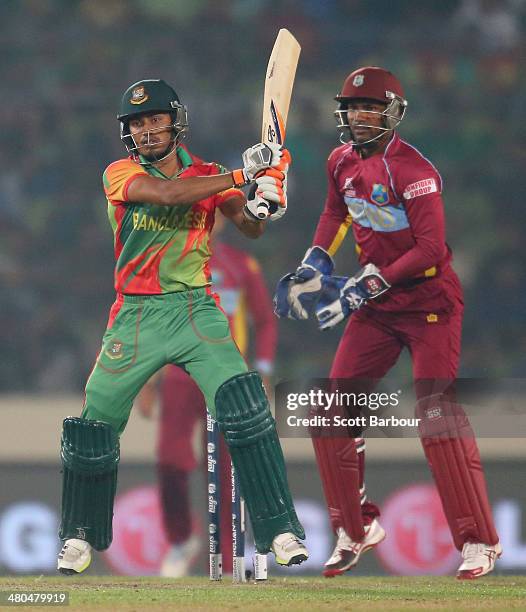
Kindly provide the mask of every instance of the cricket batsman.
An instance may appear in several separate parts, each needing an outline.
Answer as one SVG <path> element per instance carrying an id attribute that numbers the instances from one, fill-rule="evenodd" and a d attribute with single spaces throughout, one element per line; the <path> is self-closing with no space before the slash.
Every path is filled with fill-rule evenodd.
<path id="1" fill-rule="evenodd" d="M 463 580 L 477 578 L 491 572 L 502 551 L 494 525 L 478 448 L 467 419 L 456 405 L 453 419 L 449 417 L 453 403 L 449 384 L 456 379 L 460 353 L 463 298 L 459 280 L 451 265 L 452 253 L 446 242 L 441 178 L 435 166 L 414 147 L 400 138 L 395 130 L 405 116 L 407 104 L 401 84 L 393 74 L 380 67 L 362 67 L 349 74 L 336 98 L 339 106 L 335 113 L 343 144 L 332 151 L 327 162 L 328 194 L 312 243 L 296 272 L 287 274 L 279 282 L 275 299 L 277 316 L 304 319 L 314 313 L 322 330 L 328 330 L 347 320 L 330 372 L 331 379 L 345 379 L 358 385 L 383 378 L 397 360 L 404 347 L 410 351 L 417 402 L 416 415 L 421 419 L 419 433 L 455 544 L 464 559 L 456 575 Z M 324 576 L 335 576 L 355 567 L 363 553 L 379 544 L 386 535 L 378 520 L 379 509 L 366 499 L 364 481 L 364 443 L 362 439 L 313 436 L 312 440 L 337 545 L 323 570 Z M 351 227 L 361 269 L 352 277 L 333 277 L 333 256 Z"/>
<path id="2" fill-rule="evenodd" d="M 65 418 L 60 449 L 63 465 L 62 509 L 59 536 L 65 542 L 58 559 L 58 570 L 64 573 L 80 573 L 90 565 L 92 550 L 104 550 L 111 545 L 113 508 L 119 458 L 119 436 L 124 431 L 135 396 L 153 374 L 167 364 L 178 364 L 196 381 L 228 445 L 251 520 L 258 552 L 273 552 L 279 565 L 303 563 L 309 555 L 301 541 L 305 533 L 296 515 L 288 485 L 283 454 L 260 375 L 249 370 L 231 335 L 227 318 L 210 286 L 210 236 L 217 209 L 248 237 L 257 238 L 264 232 L 266 222 L 257 220 L 257 194 L 269 202 L 272 220 L 277 220 L 286 212 L 286 179 L 290 156 L 285 149 L 260 143 L 243 152 L 243 167 L 230 173 L 217 163 L 205 163 L 181 144 L 188 125 L 187 110 L 172 87 L 164 81 L 151 79 L 134 83 L 123 94 L 118 117 L 122 140 L 130 156 L 110 164 L 102 176 L 109 218 L 114 234 L 116 303 L 112 306 L 100 353 L 87 382 L 84 407 L 80 418 Z M 248 201 L 239 187 L 254 185 Z"/>
<path id="3" fill-rule="evenodd" d="M 169 365 L 147 382 L 137 397 L 137 404 L 143 416 L 150 417 L 159 403 L 159 417 L 157 447 L 157 468 L 163 523 L 170 546 L 160 568 L 160 576 L 177 578 L 187 575 L 192 561 L 199 551 L 202 537 L 192 531 L 192 523 L 189 484 L 189 475 L 201 465 L 195 451 L 195 431 L 206 422 L 206 408 L 204 396 L 193 379 L 180 367 Z M 259 264 L 251 255 L 228 244 L 220 235 L 224 225 L 224 217 L 218 214 L 212 233 L 210 267 L 214 292 L 218 292 L 222 308 L 227 316 L 232 336 L 242 355 L 246 358 L 250 344 L 254 346 L 254 367 L 261 375 L 266 389 L 269 389 L 269 377 L 272 373 L 276 347 L 277 323 L 273 313 L 272 304 Z M 231 460 L 226 445 L 221 438 L 219 448 L 220 486 L 220 527 L 223 572 L 232 572 Z M 202 436 L 203 448 L 206 448 L 206 432 L 203 426 Z"/>

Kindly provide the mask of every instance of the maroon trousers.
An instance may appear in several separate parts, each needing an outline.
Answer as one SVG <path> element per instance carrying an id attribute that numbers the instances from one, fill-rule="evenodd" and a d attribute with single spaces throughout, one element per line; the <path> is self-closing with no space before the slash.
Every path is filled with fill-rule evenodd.
<path id="1" fill-rule="evenodd" d="M 481 461 L 474 435 L 465 417 L 456 429 L 445 415 L 446 405 L 451 405 L 451 396 L 444 399 L 441 393 L 445 383 L 454 381 L 458 368 L 461 342 L 462 304 L 459 300 L 451 313 L 441 314 L 380 312 L 366 306 L 351 316 L 337 350 L 330 373 L 330 378 L 351 379 L 382 379 L 396 362 L 404 348 L 408 348 L 412 360 L 415 389 L 418 401 L 417 416 L 422 418 L 420 432 L 423 448 L 435 481 L 456 547 L 460 550 L 466 541 L 478 541 L 494 545 L 498 540 L 491 513 Z M 359 505 L 360 494 L 363 500 L 363 460 L 357 456 L 355 440 L 312 438 L 333 528 L 343 526 L 353 539 L 358 539 L 365 525 L 370 522 L 371 506 Z M 432 428 L 426 425 L 429 414 L 433 417 Z M 348 484 L 342 496 L 342 480 Z M 372 390 L 362 388 L 356 391 L 366 392 Z"/>

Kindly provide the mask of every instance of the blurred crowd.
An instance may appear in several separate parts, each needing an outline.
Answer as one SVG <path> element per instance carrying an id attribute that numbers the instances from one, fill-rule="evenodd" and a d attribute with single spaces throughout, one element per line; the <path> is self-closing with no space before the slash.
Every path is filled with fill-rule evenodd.
<path id="1" fill-rule="evenodd" d="M 288 27 L 303 45 L 289 120 L 288 145 L 293 155 L 288 215 L 256 243 L 230 233 L 228 238 L 257 255 L 270 285 L 296 265 L 309 244 L 325 195 L 325 159 L 339 140 L 332 114 L 341 82 L 352 69 L 365 64 L 382 65 L 393 71 L 405 85 L 409 108 L 400 133 L 432 159 L 444 178 L 449 242 L 455 254 L 455 266 L 465 284 L 466 302 L 462 372 L 465 376 L 522 376 L 526 361 L 526 268 L 522 245 L 522 225 L 526 218 L 520 187 L 526 162 L 524 109 L 526 105 L 526 82 L 524 73 L 526 8 L 524 0 L 378 0 L 373 3 L 356 0 L 45 0 L 5 0 L 0 4 L 2 104 L 0 114 L 0 217 L 3 223 L 0 250 L 0 391 L 80 391 L 96 355 L 113 298 L 113 246 L 100 177 L 107 164 L 124 155 L 116 115 L 121 95 L 128 85 L 143 78 L 163 78 L 172 84 L 189 110 L 190 132 L 186 143 L 198 156 L 234 167 L 240 164 L 240 153 L 259 138 L 261 100 L 266 62 L 278 28 Z M 319 334 L 313 323 L 280 322 L 278 379 L 326 374 L 340 333 Z M 357 266 L 350 237 L 337 257 L 337 273 L 353 273 Z"/>

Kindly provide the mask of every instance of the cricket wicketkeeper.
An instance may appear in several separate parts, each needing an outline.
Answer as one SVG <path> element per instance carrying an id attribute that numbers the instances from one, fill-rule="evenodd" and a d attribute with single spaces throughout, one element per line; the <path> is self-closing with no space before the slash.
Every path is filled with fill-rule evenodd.
<path id="1" fill-rule="evenodd" d="M 363 67 L 349 74 L 337 99 L 339 107 L 335 112 L 343 144 L 331 152 L 327 163 L 328 193 L 312 244 L 296 272 L 288 274 L 279 281 L 275 300 L 277 316 L 303 319 L 314 313 L 322 330 L 329 329 L 348 319 L 329 374 L 332 379 L 347 379 L 346 391 L 351 390 L 353 378 L 362 393 L 363 379 L 382 379 L 396 362 L 403 348 L 408 348 L 412 360 L 422 445 L 438 490 L 455 545 L 462 552 L 463 560 L 457 574 L 459 578 L 475 578 L 491 572 L 502 551 L 492 518 L 478 449 L 469 423 L 448 392 L 456 376 L 459 363 L 463 301 L 461 285 L 451 265 L 452 253 L 446 242 L 441 176 L 431 162 L 411 145 L 401 139 L 395 131 L 405 115 L 407 104 L 401 85 L 392 73 L 378 67 Z M 313 441 L 331 521 L 338 542 L 322 573 L 330 577 L 355 567 L 362 553 L 380 543 L 386 535 L 378 520 L 379 510 L 366 498 L 364 482 L 364 443 L 362 439 L 314 436 Z M 354 277 L 334 277 L 332 257 L 351 227 L 361 268 Z"/>
<path id="2" fill-rule="evenodd" d="M 291 156 L 277 145 L 257 144 L 243 153 L 244 167 L 231 173 L 216 163 L 206 163 L 188 151 L 180 142 L 187 129 L 187 111 L 172 88 L 161 80 L 144 80 L 129 87 L 123 95 L 119 115 L 121 138 L 131 156 L 108 165 L 103 177 L 109 219 L 114 232 L 116 301 L 111 309 L 100 352 L 86 386 L 86 396 L 81 418 L 66 418 L 62 434 L 63 487 L 60 538 L 65 541 L 58 560 L 58 569 L 64 573 L 82 572 L 90 565 L 92 548 L 104 551 L 112 541 L 112 522 L 119 456 L 119 435 L 124 431 L 135 396 L 153 374 L 168 363 L 182 366 L 198 385 L 227 442 L 251 520 L 258 553 L 273 551 L 279 565 L 293 565 L 306 560 L 309 554 L 301 542 L 305 534 L 296 514 L 288 485 L 283 455 L 260 375 L 248 369 L 231 335 L 228 320 L 211 288 L 209 239 L 217 209 L 248 237 L 257 238 L 263 233 L 266 222 L 257 219 L 257 194 L 268 202 L 272 220 L 278 219 L 286 212 L 286 176 Z M 256 185 L 248 202 L 239 187 L 250 184 Z"/>

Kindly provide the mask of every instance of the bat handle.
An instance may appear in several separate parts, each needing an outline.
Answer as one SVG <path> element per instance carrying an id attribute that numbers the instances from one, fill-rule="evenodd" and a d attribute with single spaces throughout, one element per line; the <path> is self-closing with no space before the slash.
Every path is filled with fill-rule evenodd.
<path id="1" fill-rule="evenodd" d="M 267 218 L 270 214 L 269 206 L 268 202 L 259 196 L 256 196 L 257 202 L 257 207 L 256 212 L 258 219 L 262 220 Z"/>

